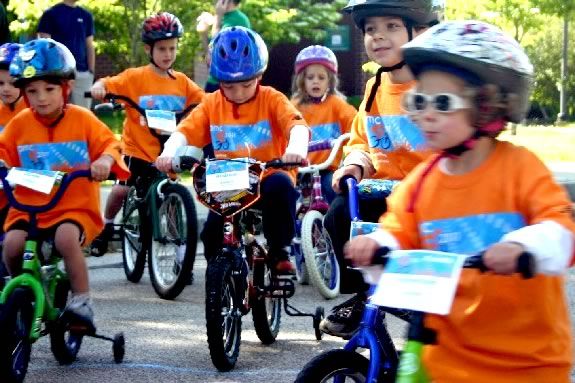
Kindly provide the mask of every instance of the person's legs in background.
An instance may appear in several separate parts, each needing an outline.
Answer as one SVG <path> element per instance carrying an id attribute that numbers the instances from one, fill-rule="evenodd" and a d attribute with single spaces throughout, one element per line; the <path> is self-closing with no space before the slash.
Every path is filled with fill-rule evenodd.
<path id="1" fill-rule="evenodd" d="M 83 72 L 76 72 L 76 77 L 70 98 L 70 103 L 90 109 L 92 103 L 92 99 L 84 97 L 84 93 L 90 91 L 94 79 L 94 75 L 88 71 Z"/>

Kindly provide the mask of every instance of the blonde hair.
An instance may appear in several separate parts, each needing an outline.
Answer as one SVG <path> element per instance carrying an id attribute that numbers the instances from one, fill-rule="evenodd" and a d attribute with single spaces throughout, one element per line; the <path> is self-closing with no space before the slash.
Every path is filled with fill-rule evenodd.
<path id="1" fill-rule="evenodd" d="M 297 106 L 304 104 L 311 103 L 312 101 L 311 97 L 307 93 L 305 89 L 305 75 L 308 68 L 304 68 L 299 74 L 293 76 L 291 89 L 292 91 L 291 101 Z M 331 71 L 326 68 L 326 72 L 328 73 L 328 88 L 326 94 L 326 98 L 331 95 L 334 95 L 343 99 L 346 100 L 346 96 L 338 90 L 339 84 L 339 79 L 337 75 Z"/>

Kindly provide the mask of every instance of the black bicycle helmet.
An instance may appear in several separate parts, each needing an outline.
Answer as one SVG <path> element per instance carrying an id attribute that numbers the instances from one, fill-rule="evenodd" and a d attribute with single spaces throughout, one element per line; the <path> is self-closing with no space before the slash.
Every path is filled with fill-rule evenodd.
<path id="1" fill-rule="evenodd" d="M 350 0 L 346 7 L 342 8 L 344 12 L 351 13 L 353 19 L 356 25 L 362 30 L 367 17 L 376 16 L 397 16 L 409 21 L 411 25 L 429 25 L 437 22 L 438 14 L 432 11 L 432 0 Z"/>

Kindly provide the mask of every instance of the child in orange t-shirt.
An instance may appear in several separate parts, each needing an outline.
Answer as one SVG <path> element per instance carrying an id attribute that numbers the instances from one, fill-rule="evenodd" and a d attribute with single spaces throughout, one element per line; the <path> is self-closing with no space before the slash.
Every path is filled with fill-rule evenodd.
<path id="1" fill-rule="evenodd" d="M 21 45 L 13 43 L 7 43 L 0 46 L 0 133 L 9 121 L 17 114 L 26 107 L 21 95 L 20 89 L 13 86 L 9 71 L 9 66 L 13 59 L 19 52 Z M 0 236 L 3 240 L 4 233 L 3 229 L 4 223 L 8 209 L 8 205 L 7 200 L 3 192 L 0 192 Z M 8 275 L 4 264 L 0 259 L 0 291 L 4 284 L 4 278 Z"/>
<path id="2" fill-rule="evenodd" d="M 268 161 L 279 158 L 286 162 L 301 162 L 306 160 L 309 130 L 301 115 L 284 95 L 270 87 L 260 85 L 261 77 L 267 66 L 268 52 L 264 42 L 257 33 L 242 27 L 229 27 L 223 29 L 213 40 L 211 73 L 220 83 L 220 90 L 207 95 L 204 100 L 180 125 L 178 131 L 171 136 L 156 163 L 157 168 L 166 172 L 171 170 L 173 157 L 178 147 L 189 145 L 199 149 L 212 142 L 217 157 L 250 157 L 260 161 Z M 263 231 L 269 247 L 270 258 L 277 273 L 286 274 L 295 272 L 289 258 L 289 250 L 295 229 L 295 205 L 298 195 L 294 186 L 294 177 L 283 171 L 268 170 L 261 184 L 261 198 L 259 202 L 263 212 Z M 223 219 L 211 211 L 201 235 L 205 248 L 205 255 L 208 260 L 214 257 L 221 245 L 223 237 Z"/>
<path id="3" fill-rule="evenodd" d="M 38 214 L 37 221 L 39 228 L 54 237 L 55 247 L 62 256 L 70 279 L 72 294 L 64 311 L 74 319 L 93 329 L 93 312 L 89 295 L 88 273 L 81 247 L 82 243 L 89 243 L 103 227 L 99 204 L 99 181 L 106 179 L 112 169 L 121 180 L 130 175 L 120 156 L 119 144 L 112 132 L 89 111 L 67 103 L 75 72 L 75 61 L 70 51 L 63 45 L 50 39 L 38 39 L 26 43 L 10 66 L 10 73 L 14 80 L 14 84 L 22 90 L 25 102 L 29 107 L 12 119 L 0 136 L 0 155 L 9 166 L 38 169 L 70 171 L 83 168 L 91 170 L 92 180 L 79 179 L 70 184 L 63 199 L 50 211 Z M 27 213 L 10 208 L 5 224 L 6 234 L 3 251 L 3 257 L 10 274 L 19 274 L 21 265 L 21 259 L 29 225 Z M 45 205 L 51 197 L 20 186 L 15 189 L 15 198 L 24 204 L 35 205 Z"/>
<path id="4" fill-rule="evenodd" d="M 352 124 L 350 138 L 343 150 L 345 156 L 342 167 L 333 173 L 332 187 L 339 194 L 339 181 L 343 176 L 352 175 L 359 183 L 359 196 L 358 201 L 360 217 L 366 222 L 375 222 L 386 209 L 386 197 L 391 190 L 390 186 L 400 181 L 418 164 L 430 154 L 425 145 L 425 139 L 418 129 L 401 108 L 402 95 L 415 86 L 415 79 L 403 60 L 401 46 L 411 40 L 438 21 L 438 15 L 432 11 L 432 0 L 408 1 L 350 0 L 344 11 L 349 12 L 358 28 L 362 29 L 365 50 L 370 59 L 380 66 L 376 75 L 367 82 L 363 100 Z M 359 328 L 368 288 L 359 271 L 348 267 L 344 260 L 343 249 L 349 237 L 351 222 L 346 195 L 338 195 L 331 204 L 324 218 L 324 225 L 330 236 L 340 268 L 340 292 L 344 294 L 355 293 L 352 298 L 332 308 L 331 312 L 320 322 L 320 329 L 327 334 L 348 338 Z"/>
<path id="5" fill-rule="evenodd" d="M 350 132 L 351 124 L 357 111 L 345 101 L 345 96 L 338 91 L 338 63 L 335 54 L 327 47 L 315 45 L 305 48 L 297 54 L 295 65 L 295 73 L 292 83 L 292 96 L 291 100 L 301 113 L 310 127 L 312 141 L 320 141 L 338 138 L 341 134 Z M 327 201 L 331 202 L 335 196 L 331 184 L 333 171 L 337 169 L 341 161 L 342 155 L 341 151 L 329 168 L 321 171 L 322 189 Z M 329 157 L 330 149 L 314 152 L 308 154 L 308 161 L 312 164 L 318 164 L 323 162 Z"/>
<path id="6" fill-rule="evenodd" d="M 102 99 L 106 93 L 114 93 L 129 97 L 145 110 L 159 110 L 181 112 L 191 105 L 200 103 L 204 94 L 203 90 L 184 74 L 172 69 L 177 54 L 178 40 L 183 34 L 183 28 L 178 18 L 170 13 L 162 12 L 149 17 L 144 21 L 142 29 L 142 39 L 145 50 L 150 60 L 149 64 L 141 67 L 128 69 L 118 75 L 98 80 L 92 87 L 92 96 L 96 99 Z M 168 136 L 148 127 L 146 119 L 135 109 L 127 107 L 122 136 L 122 154 L 131 171 L 131 177 L 126 183 L 120 182 L 113 187 L 106 204 L 104 215 L 106 226 L 101 235 L 93 242 L 91 255 L 102 256 L 107 250 L 109 237 L 113 232 L 114 219 L 121 207 L 130 186 L 134 185 L 137 178 L 150 171 L 149 164 L 154 162 L 161 151 Z"/>
<path id="7" fill-rule="evenodd" d="M 572 262 L 575 236 L 575 225 L 571 217 L 571 205 L 566 193 L 553 179 L 552 174 L 532 152 L 496 138 L 508 121 L 519 123 L 526 114 L 533 69 L 529 59 L 516 41 L 494 26 L 478 21 L 446 22 L 435 27 L 402 48 L 406 62 L 418 80 L 417 88 L 405 97 L 405 106 L 426 137 L 429 147 L 441 152 L 420 165 L 404 179 L 388 200 L 389 211 L 381 219 L 383 230 L 351 239 L 345 254 L 358 266 L 370 264 L 375 250 L 381 246 L 397 249 L 429 249 L 471 255 L 484 251 L 484 264 L 491 272 L 484 273 L 468 269 L 463 269 L 450 313 L 444 316 L 426 314 L 425 326 L 437 332 L 437 342 L 424 347 L 423 361 L 431 382 L 474 382 L 569 383 L 573 358 L 573 341 L 562 275 Z M 517 276 L 500 276 L 515 272 L 518 257 L 524 252 L 532 253 L 535 261 L 537 275 L 528 281 Z"/>

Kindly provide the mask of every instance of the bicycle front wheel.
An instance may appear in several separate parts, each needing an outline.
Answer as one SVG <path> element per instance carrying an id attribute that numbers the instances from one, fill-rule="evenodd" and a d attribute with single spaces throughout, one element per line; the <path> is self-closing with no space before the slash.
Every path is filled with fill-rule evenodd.
<path id="1" fill-rule="evenodd" d="M 0 321 L 0 366 L 0 376 L 2 376 L 2 381 L 9 383 L 20 383 L 24 381 L 27 372 L 31 351 L 30 333 L 33 319 L 33 294 L 28 288 L 17 288 L 9 297 L 2 311 Z"/>
<path id="2" fill-rule="evenodd" d="M 157 294 L 164 299 L 174 299 L 180 294 L 190 280 L 196 253 L 197 237 L 197 219 L 195 206 L 191 193 L 181 184 L 169 184 L 163 191 L 163 199 L 158 209 L 157 216 L 159 232 L 155 235 L 150 244 L 148 266 L 152 284 Z"/>
<path id="3" fill-rule="evenodd" d="M 305 262 L 310 280 L 324 298 L 329 299 L 335 298 L 339 295 L 340 283 L 340 270 L 329 234 L 323 225 L 323 215 L 320 211 L 311 210 L 306 213 L 302 221 L 302 231 L 301 235 L 302 249 L 305 258 Z"/>
<path id="4" fill-rule="evenodd" d="M 211 360 L 219 371 L 229 371 L 235 366 L 239 354 L 241 339 L 241 313 L 237 303 L 241 287 L 236 284 L 236 279 L 233 275 L 231 256 L 223 255 L 208 263 L 205 287 L 206 294 L 205 305 L 207 337 Z"/>
<path id="5" fill-rule="evenodd" d="M 316 357 L 306 364 L 296 378 L 295 383 L 309 383 L 346 382 L 363 383 L 367 382 L 367 374 L 369 366 L 369 361 L 363 356 L 355 352 L 339 349 L 337 350 L 331 350 Z"/>
<path id="6" fill-rule="evenodd" d="M 262 260 L 258 261 L 254 261 L 253 270 L 253 284 L 259 291 L 251 304 L 252 308 L 252 316 L 255 329 L 257 336 L 263 344 L 270 344 L 274 342 L 279 332 L 281 322 L 282 302 L 282 298 L 269 296 L 272 293 L 266 293 L 266 287 L 270 288 L 272 284 L 272 275 L 270 269 L 265 261 Z"/>
<path id="7" fill-rule="evenodd" d="M 133 186 L 129 192 L 124 203 L 122 223 L 122 255 L 125 274 L 128 280 L 135 283 L 139 282 L 143 274 L 145 266 L 146 256 L 149 240 L 149 236 L 145 234 L 145 220 L 146 214 L 145 209 L 136 198 L 136 190 Z"/>

